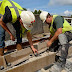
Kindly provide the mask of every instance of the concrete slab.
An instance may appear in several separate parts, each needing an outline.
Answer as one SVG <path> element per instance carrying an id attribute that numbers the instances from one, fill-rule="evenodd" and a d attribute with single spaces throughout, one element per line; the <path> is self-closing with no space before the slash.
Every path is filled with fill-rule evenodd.
<path id="1" fill-rule="evenodd" d="M 33 72 L 42 68 L 49 65 L 55 61 L 55 53 L 53 52 L 48 52 L 50 53 L 44 52 L 46 53 L 41 54 L 41 56 L 30 58 L 28 62 L 27 60 L 27 62 L 16 67 L 12 68 L 8 70 L 5 71 L 8 72 Z"/>
<path id="2" fill-rule="evenodd" d="M 20 59 L 32 53 L 32 51 L 30 47 L 24 49 L 17 51 L 16 51 L 12 53 L 5 55 L 5 60 L 6 58 L 7 63 L 11 63 L 18 60 L 19 59 Z"/>

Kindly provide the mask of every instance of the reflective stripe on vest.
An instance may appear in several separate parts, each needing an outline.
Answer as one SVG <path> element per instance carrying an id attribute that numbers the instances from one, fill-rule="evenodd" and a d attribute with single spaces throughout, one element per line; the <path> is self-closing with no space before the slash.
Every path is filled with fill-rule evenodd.
<path id="1" fill-rule="evenodd" d="M 12 3 L 14 2 L 12 2 L 9 0 L 8 0 L 12 5 L 12 7 L 9 6 L 10 8 L 14 8 L 18 18 L 19 14 L 19 13 L 16 6 Z"/>
<path id="2" fill-rule="evenodd" d="M 24 11 L 16 7 L 12 1 L 8 0 L 8 1 L 13 5 L 8 7 L 13 8 L 14 8 L 15 11 L 18 19 L 19 15 L 20 16 L 18 9 L 21 11 Z M 16 22 L 14 20 L 11 22 Z"/>
<path id="3" fill-rule="evenodd" d="M 17 15 L 18 18 L 19 16 L 19 14 L 18 9 L 22 11 L 24 11 L 16 7 L 12 1 L 8 0 L 8 1 L 13 5 L 8 7 L 13 8 L 14 8 Z"/>

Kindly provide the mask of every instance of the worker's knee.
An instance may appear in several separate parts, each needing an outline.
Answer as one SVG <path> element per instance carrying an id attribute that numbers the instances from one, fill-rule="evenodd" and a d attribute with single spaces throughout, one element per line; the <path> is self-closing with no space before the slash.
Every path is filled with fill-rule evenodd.
<path id="1" fill-rule="evenodd" d="M 58 38 L 61 45 L 67 44 L 68 42 L 68 40 L 65 34 L 59 34 Z"/>

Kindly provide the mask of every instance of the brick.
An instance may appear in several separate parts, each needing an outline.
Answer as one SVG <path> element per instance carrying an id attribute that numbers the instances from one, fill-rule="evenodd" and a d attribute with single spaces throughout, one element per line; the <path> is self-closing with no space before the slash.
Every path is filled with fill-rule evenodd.
<path id="1" fill-rule="evenodd" d="M 45 41 L 36 43 L 35 42 L 34 46 L 38 51 L 42 49 L 47 47 L 47 42 L 48 40 Z"/>

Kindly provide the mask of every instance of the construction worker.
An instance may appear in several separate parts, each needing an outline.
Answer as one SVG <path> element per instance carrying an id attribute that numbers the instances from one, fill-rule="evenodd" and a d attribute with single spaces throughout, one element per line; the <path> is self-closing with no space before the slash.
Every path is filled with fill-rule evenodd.
<path id="1" fill-rule="evenodd" d="M 47 43 L 47 46 L 50 47 L 58 38 L 60 46 L 60 51 L 59 51 L 61 54 L 57 62 L 53 65 L 49 71 L 50 72 L 61 72 L 62 69 L 65 68 L 66 60 L 68 53 L 69 45 L 69 41 L 71 41 L 72 39 L 72 28 L 70 24 L 61 16 L 57 15 L 49 15 L 51 14 L 45 11 L 43 11 L 42 13 L 41 11 L 40 18 L 43 22 L 44 24 L 44 22 L 48 24 L 49 26 L 50 32 L 51 34 L 49 38 L 50 39 Z"/>
<path id="2" fill-rule="evenodd" d="M 6 25 L 6 23 L 10 23 L 11 22 L 14 27 L 16 31 L 17 43 L 17 48 L 18 50 L 22 49 L 21 43 L 22 41 L 22 34 L 21 36 L 22 30 L 21 30 L 22 28 L 24 33 L 25 31 L 27 33 L 27 37 L 29 41 L 31 47 L 34 53 L 38 51 L 34 48 L 34 46 L 33 45 L 31 36 L 30 32 L 31 28 L 32 30 L 33 24 L 35 21 L 35 17 L 31 11 L 24 11 L 22 7 L 20 5 L 13 1 L 9 0 L 3 0 L 0 4 L 0 14 L 2 15 L 0 19 L 0 56 L 3 56 L 3 51 L 5 50 L 3 50 L 5 46 L 4 39 L 5 41 L 5 29 L 7 31 L 10 36 L 10 39 L 14 41 L 15 39 L 13 35 Z"/>

